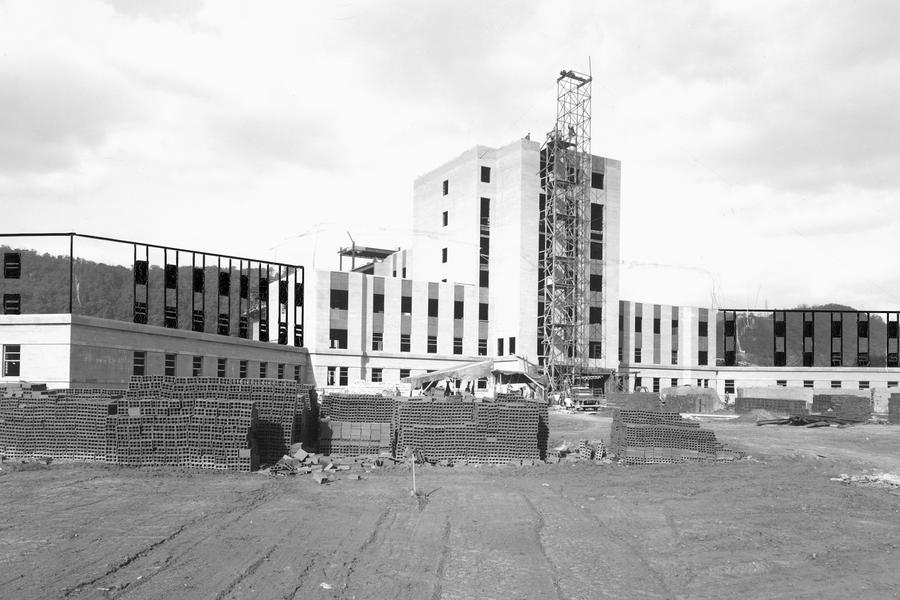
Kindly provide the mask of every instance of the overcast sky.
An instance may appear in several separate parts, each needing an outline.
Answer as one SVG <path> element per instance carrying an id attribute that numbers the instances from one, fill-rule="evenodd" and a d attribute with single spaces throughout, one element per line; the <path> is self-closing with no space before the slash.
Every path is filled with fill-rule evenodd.
<path id="1" fill-rule="evenodd" d="M 336 269 L 336 244 L 348 243 L 346 229 L 363 245 L 403 246 L 410 240 L 412 179 L 477 144 L 501 146 L 529 132 L 540 141 L 555 119 L 555 78 L 562 68 L 593 69 L 593 152 L 623 161 L 621 296 L 639 301 L 743 307 L 837 301 L 868 309 L 900 308 L 900 2 L 464 2 L 301 2 L 0 0 L 0 231 L 78 231 Z"/>

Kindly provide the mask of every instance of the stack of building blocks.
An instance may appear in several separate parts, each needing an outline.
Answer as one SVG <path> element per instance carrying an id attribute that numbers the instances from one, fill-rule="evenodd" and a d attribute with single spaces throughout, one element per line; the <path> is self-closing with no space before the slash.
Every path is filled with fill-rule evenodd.
<path id="1" fill-rule="evenodd" d="M 864 397 L 852 395 L 835 395 L 815 394 L 813 398 L 812 412 L 815 414 L 826 414 L 842 418 L 864 421 L 871 417 L 873 410 L 872 401 L 871 397 Z"/>
<path id="2" fill-rule="evenodd" d="M 900 394 L 895 393 L 890 395 L 888 403 L 888 421 L 892 424 L 900 424 Z"/>
<path id="3" fill-rule="evenodd" d="M 774 413 L 796 415 L 809 414 L 809 410 L 807 402 L 803 400 L 775 398 L 764 398 L 744 397 L 738 396 L 735 400 L 734 409 L 736 413 L 742 414 L 758 409 L 763 409 Z"/>
<path id="4" fill-rule="evenodd" d="M 621 392 L 612 392 L 607 394 L 606 399 L 608 406 L 627 410 L 654 411 L 660 410 L 661 405 L 660 394 L 644 392 L 629 393 Z"/>
<path id="5" fill-rule="evenodd" d="M 629 464 L 673 463 L 687 461 L 729 461 L 741 458 L 741 453 L 727 450 L 717 440 L 714 432 L 700 428 L 698 422 L 686 420 L 677 413 L 626 410 L 616 409 L 613 414 L 613 420 L 610 439 L 610 452 L 618 457 L 620 461 Z"/>
<path id="6" fill-rule="evenodd" d="M 393 426 L 395 403 L 393 397 L 370 394 L 329 394 L 324 396 L 319 412 L 318 450 L 323 453 L 338 456 L 349 456 L 392 452 L 393 447 Z"/>

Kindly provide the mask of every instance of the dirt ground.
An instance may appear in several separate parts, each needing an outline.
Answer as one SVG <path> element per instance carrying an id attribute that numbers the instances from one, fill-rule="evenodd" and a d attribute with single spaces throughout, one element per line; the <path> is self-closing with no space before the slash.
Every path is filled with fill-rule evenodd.
<path id="1" fill-rule="evenodd" d="M 574 463 L 528 467 L 418 468 L 417 483 L 429 496 L 421 505 L 410 493 L 410 474 L 404 466 L 318 486 L 307 475 L 291 478 L 153 469 L 123 469 L 97 465 L 3 466 L 0 477 L 0 599 L 171 598 L 413 598 L 417 599 L 598 598 L 900 598 L 900 494 L 895 490 L 849 487 L 828 478 L 870 468 L 900 473 L 900 427 L 867 425 L 841 429 L 710 423 L 725 444 L 749 452 L 752 458 L 738 463 L 632 466 Z M 556 413 L 551 416 L 551 441 L 608 438 L 609 418 Z"/>

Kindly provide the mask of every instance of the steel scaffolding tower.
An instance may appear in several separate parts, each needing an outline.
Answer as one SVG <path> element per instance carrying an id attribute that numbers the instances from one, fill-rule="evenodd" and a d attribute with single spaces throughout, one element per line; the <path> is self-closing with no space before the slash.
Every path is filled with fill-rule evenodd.
<path id="1" fill-rule="evenodd" d="M 558 105 L 555 129 L 549 132 L 541 153 L 541 180 L 545 195 L 542 226 L 543 241 L 540 258 L 540 271 L 543 275 L 542 349 L 544 374 L 548 377 L 552 391 L 563 392 L 578 384 L 587 367 L 588 266 L 587 233 L 589 222 L 591 173 L 592 169 L 590 117 L 591 105 L 591 76 L 569 70 L 561 72 L 557 80 Z"/>

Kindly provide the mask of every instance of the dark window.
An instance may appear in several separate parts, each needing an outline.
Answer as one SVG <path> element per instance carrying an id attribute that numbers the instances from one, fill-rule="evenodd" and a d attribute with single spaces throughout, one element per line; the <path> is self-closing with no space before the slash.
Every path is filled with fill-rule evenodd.
<path id="1" fill-rule="evenodd" d="M 672 327 L 673 335 L 676 334 L 679 326 L 679 322 L 678 319 L 673 319 L 672 322 Z"/>
<path id="2" fill-rule="evenodd" d="M 133 352 L 133 375 L 138 376 L 142 376 L 146 375 L 146 352 L 138 351 Z"/>
<path id="3" fill-rule="evenodd" d="M 487 339 L 478 339 L 478 356 L 487 356 L 488 352 L 487 351 Z"/>
<path id="4" fill-rule="evenodd" d="M 481 182 L 486 183 L 490 183 L 491 167 L 481 166 Z"/>
<path id="5" fill-rule="evenodd" d="M 482 235 L 480 238 L 479 265 L 489 265 L 490 245 L 490 237 Z"/>
<path id="6" fill-rule="evenodd" d="M 787 381 L 785 380 L 777 380 L 776 382 L 776 386 L 783 387 L 787 387 Z"/>
<path id="7" fill-rule="evenodd" d="M 347 349 L 347 339 L 348 333 L 346 329 L 330 329 L 329 340 L 330 338 L 330 347 L 338 349 Z"/>
<path id="8" fill-rule="evenodd" d="M 804 388 L 813 388 L 814 386 L 814 381 L 812 380 L 804 380 L 803 384 Z"/>
<path id="9" fill-rule="evenodd" d="M 348 290 L 331 289 L 330 294 L 330 308 L 348 310 Z"/>
<path id="10" fill-rule="evenodd" d="M 464 301 L 454 301 L 454 319 L 464 319 Z"/>
<path id="11" fill-rule="evenodd" d="M 860 390 L 864 390 L 869 389 L 869 381 L 860 381 L 859 384 L 859 388 Z"/>
<path id="12" fill-rule="evenodd" d="M 724 383 L 724 392 L 727 393 L 734 393 L 735 391 L 735 384 L 734 380 L 728 379 L 726 379 Z"/>
<path id="13" fill-rule="evenodd" d="M 294 380 L 298 383 L 302 382 L 301 381 L 301 377 L 302 373 L 301 369 L 301 365 L 295 365 L 294 368 Z"/>
<path id="14" fill-rule="evenodd" d="M 510 355 L 514 355 L 516 350 L 516 338 L 514 337 L 509 337 L 509 353 Z"/>
<path id="15" fill-rule="evenodd" d="M 227 359 L 223 358 L 217 358 L 217 377 L 222 378 L 226 377 L 227 371 Z"/>
<path id="16" fill-rule="evenodd" d="M 412 314 L 412 296 L 401 296 L 401 314 Z"/>
<path id="17" fill-rule="evenodd" d="M 372 337 L 372 351 L 383 351 L 383 332 L 373 332 Z"/>
<path id="18" fill-rule="evenodd" d="M 202 376 L 202 372 L 203 356 L 194 356 L 192 360 L 192 376 L 197 377 Z"/>
<path id="19" fill-rule="evenodd" d="M 678 379 L 676 378 L 672 378 L 670 381 L 670 386 L 673 387 L 678 387 Z"/>
<path id="20" fill-rule="evenodd" d="M 635 348 L 634 351 L 634 362 L 636 363 L 640 363 L 641 361 L 641 348 Z"/>
<path id="21" fill-rule="evenodd" d="M 148 262 L 145 260 L 137 260 L 134 264 L 134 280 L 137 285 L 146 285 L 148 281 Z"/>
<path id="22" fill-rule="evenodd" d="M 428 317 L 437 317 L 439 310 L 439 302 L 437 298 L 429 298 L 428 303 Z"/>
<path id="23" fill-rule="evenodd" d="M 642 378 L 636 375 L 635 380 L 635 390 L 638 390 L 642 385 Z"/>
<path id="24" fill-rule="evenodd" d="M 483 390 L 487 389 L 487 378 L 480 378 L 476 380 L 476 388 L 479 390 Z"/>
<path id="25" fill-rule="evenodd" d="M 589 324 L 601 324 L 602 320 L 602 307 L 596 306 L 589 306 Z"/>
<path id="26" fill-rule="evenodd" d="M 200 293 L 204 292 L 205 286 L 205 276 L 203 268 L 198 267 L 194 267 L 193 271 L 192 280 L 192 288 L 195 293 Z"/>
<path id="27" fill-rule="evenodd" d="M 164 361 L 164 372 L 165 376 L 169 376 L 173 377 L 176 376 L 176 365 L 177 359 L 175 354 L 165 354 Z"/>
<path id="28" fill-rule="evenodd" d="M 603 205 L 594 203 L 590 205 L 590 230 L 598 232 L 602 232 L 603 228 Z"/>
<path id="29" fill-rule="evenodd" d="M 708 363 L 708 352 L 706 351 L 699 351 L 698 354 L 698 365 L 707 365 Z"/>
<path id="30" fill-rule="evenodd" d="M 17 344 L 5 344 L 3 347 L 3 376 L 10 377 L 16 377 L 20 376 L 21 357 L 21 345 Z"/>
<path id="31" fill-rule="evenodd" d="M 8 252 L 4 254 L 4 277 L 8 279 L 19 279 L 21 276 L 21 255 L 17 252 Z"/>
<path id="32" fill-rule="evenodd" d="M 382 368 L 372 368 L 371 375 L 371 381 L 375 383 L 381 383 L 383 378 L 383 372 Z"/>
<path id="33" fill-rule="evenodd" d="M 393 269 L 392 273 L 392 277 L 397 277 L 397 270 L 395 269 Z"/>
<path id="34" fill-rule="evenodd" d="M 437 353 L 437 336 L 427 336 L 427 353 Z"/>
<path id="35" fill-rule="evenodd" d="M 456 355 L 461 355 L 463 352 L 463 339 L 459 337 L 455 337 L 453 340 L 453 353 Z"/>
<path id="36" fill-rule="evenodd" d="M 407 369 L 401 368 L 400 371 L 400 379 L 407 378 L 410 376 L 410 369 L 406 368 Z"/>
<path id="37" fill-rule="evenodd" d="M 479 287 L 489 287 L 489 278 L 488 271 L 484 270 L 479 272 Z"/>
<path id="38" fill-rule="evenodd" d="M 655 393 L 659 393 L 660 389 L 660 378 L 653 378 L 652 383 L 652 392 Z"/>
<path id="39" fill-rule="evenodd" d="M 259 369 L 259 378 L 264 379 L 268 377 L 267 362 L 262 361 L 264 362 L 260 362 Z"/>
<path id="40" fill-rule="evenodd" d="M 887 388 L 897 388 L 900 382 L 896 381 L 888 381 L 887 384 Z"/>
<path id="41" fill-rule="evenodd" d="M 330 386 L 334 386 L 336 382 L 336 367 L 327 367 L 326 385 Z"/>
<path id="42" fill-rule="evenodd" d="M 708 334 L 708 321 L 700 321 L 698 324 L 698 337 L 706 337 Z"/>
<path id="43" fill-rule="evenodd" d="M 384 294 L 376 293 L 373 296 L 373 313 L 384 313 Z"/>
<path id="44" fill-rule="evenodd" d="M 449 191 L 449 180 L 444 180 L 442 183 L 442 191 L 444 196 L 448 195 Z"/>
<path id="45" fill-rule="evenodd" d="M 653 332 L 654 334 L 658 334 L 660 333 L 661 325 L 661 319 L 659 318 L 654 318 L 653 323 Z"/>
<path id="46" fill-rule="evenodd" d="M 400 352 L 410 352 L 411 350 L 410 334 L 401 334 L 400 339 Z"/>
<path id="47" fill-rule="evenodd" d="M 243 379 L 247 378 L 248 374 L 248 360 L 239 360 L 239 378 Z"/>
<path id="48" fill-rule="evenodd" d="M 282 362 L 277 365 L 277 379 L 284 379 L 284 374 L 285 366 Z"/>
<path id="49" fill-rule="evenodd" d="M 589 358 L 596 359 L 602 358 L 602 343 L 598 341 L 590 341 L 589 344 Z"/>
<path id="50" fill-rule="evenodd" d="M 832 380 L 830 383 L 831 388 L 834 389 L 838 389 L 842 387 L 841 382 L 842 381 L 836 380 Z"/>
<path id="51" fill-rule="evenodd" d="M 490 199 L 483 197 L 480 200 L 480 225 L 485 226 L 489 226 L 490 220 Z"/>
<path id="52" fill-rule="evenodd" d="M 591 179 L 591 187 L 594 189 L 604 189 L 604 173 L 592 172 Z"/>
<path id="53" fill-rule="evenodd" d="M 623 361 L 624 352 L 622 346 L 619 346 L 618 349 L 618 359 L 620 362 Z"/>
<path id="54" fill-rule="evenodd" d="M 590 291 L 602 291 L 602 276 L 597 274 L 591 274 L 589 282 Z"/>
<path id="55" fill-rule="evenodd" d="M 590 244 L 590 259 L 595 260 L 603 260 L 602 242 L 591 241 Z"/>
<path id="56" fill-rule="evenodd" d="M 407 269 L 404 265 L 401 270 L 401 278 L 406 278 L 407 276 Z"/>
<path id="57" fill-rule="evenodd" d="M 442 226 L 446 227 L 448 224 L 448 211 L 444 211 L 442 214 Z"/>
<path id="58" fill-rule="evenodd" d="M 479 303 L 479 320 L 484 321 L 488 321 L 489 309 L 489 303 Z"/>
<path id="59" fill-rule="evenodd" d="M 339 386 L 348 386 L 348 367 L 339 367 Z"/>
<path id="60" fill-rule="evenodd" d="M 671 364 L 676 365 L 678 362 L 678 351 L 676 350 L 672 350 L 671 355 Z"/>
<path id="61" fill-rule="evenodd" d="M 448 255 L 447 248 L 443 248 L 441 252 L 442 258 L 442 263 L 446 263 L 448 259 Z"/>
<path id="62" fill-rule="evenodd" d="M 3 294 L 3 314 L 12 315 L 16 315 L 21 314 L 21 298 L 20 294 Z"/>
<path id="63" fill-rule="evenodd" d="M 634 332 L 637 333 L 641 333 L 642 331 L 642 317 L 636 316 L 634 319 Z"/>
<path id="64" fill-rule="evenodd" d="M 497 341 L 497 356 L 501 356 L 504 355 L 504 342 L 503 338 L 498 338 Z"/>

